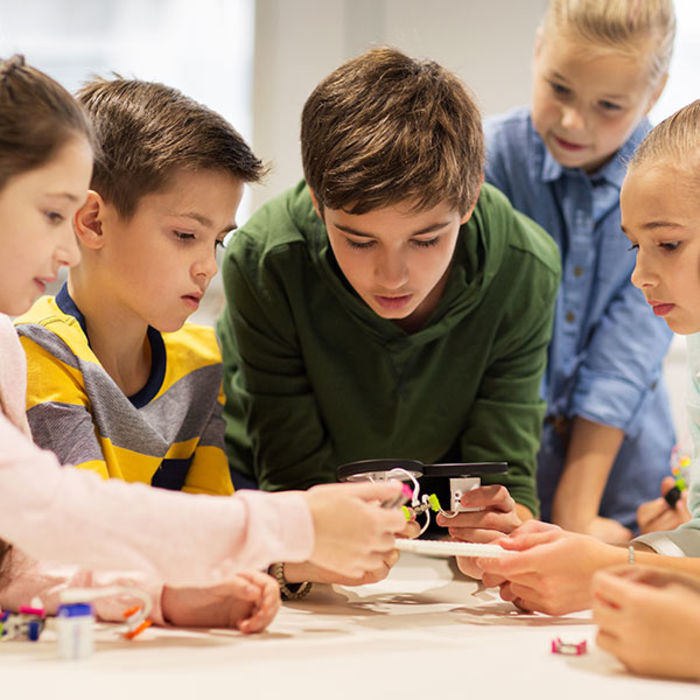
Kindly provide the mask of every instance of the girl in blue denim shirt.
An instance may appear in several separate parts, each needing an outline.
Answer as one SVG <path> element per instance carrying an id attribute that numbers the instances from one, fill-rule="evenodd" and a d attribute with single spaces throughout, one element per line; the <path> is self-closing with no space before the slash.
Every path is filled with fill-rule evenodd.
<path id="1" fill-rule="evenodd" d="M 620 229 L 619 194 L 627 163 L 651 126 L 646 117 L 665 86 L 675 30 L 672 0 L 551 0 L 536 39 L 532 107 L 514 110 L 485 122 L 487 149 L 486 179 L 504 191 L 516 207 L 534 219 L 550 233 L 560 247 L 563 273 L 543 389 L 548 405 L 538 462 L 538 487 L 543 517 L 572 530 L 593 534 L 608 542 L 627 541 L 636 527 L 636 509 L 641 503 L 657 496 L 661 479 L 669 473 L 669 457 L 674 441 L 672 419 L 662 375 L 662 362 L 672 335 L 629 281 L 635 260 Z"/>

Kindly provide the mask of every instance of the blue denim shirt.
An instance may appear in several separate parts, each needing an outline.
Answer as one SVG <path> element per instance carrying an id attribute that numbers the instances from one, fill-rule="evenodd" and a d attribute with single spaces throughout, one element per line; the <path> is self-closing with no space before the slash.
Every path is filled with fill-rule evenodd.
<path id="1" fill-rule="evenodd" d="M 562 262 L 562 282 L 557 302 L 543 393 L 548 405 L 548 417 L 572 418 L 578 416 L 623 430 L 626 436 L 610 475 L 601 504 L 600 515 L 616 518 L 628 527 L 635 527 L 635 509 L 641 502 L 658 496 L 660 479 L 669 472 L 669 457 L 674 438 L 670 409 L 662 377 L 662 362 L 672 335 L 664 321 L 654 316 L 640 291 L 629 281 L 636 259 L 620 227 L 619 195 L 628 160 L 651 127 L 644 119 L 613 159 L 592 175 L 560 165 L 548 151 L 532 124 L 528 108 L 519 108 L 484 122 L 487 148 L 486 179 L 501 189 L 516 207 L 542 225 L 559 244 Z M 567 441 L 549 420 L 545 422 L 538 465 L 538 487 L 544 519 L 550 516 L 552 499 L 564 465 Z"/>

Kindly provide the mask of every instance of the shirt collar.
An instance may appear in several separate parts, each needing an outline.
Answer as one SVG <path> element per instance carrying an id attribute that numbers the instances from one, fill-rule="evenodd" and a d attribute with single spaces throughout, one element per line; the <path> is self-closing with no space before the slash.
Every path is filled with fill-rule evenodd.
<path id="1" fill-rule="evenodd" d="M 595 182 L 606 182 L 620 189 L 626 173 L 627 166 L 637 147 L 651 129 L 648 119 L 644 118 L 612 159 L 592 176 L 591 180 Z M 560 178 L 567 173 L 581 172 L 577 169 L 566 168 L 555 160 L 541 139 L 537 139 L 543 152 L 540 175 L 542 182 L 552 182 Z"/>

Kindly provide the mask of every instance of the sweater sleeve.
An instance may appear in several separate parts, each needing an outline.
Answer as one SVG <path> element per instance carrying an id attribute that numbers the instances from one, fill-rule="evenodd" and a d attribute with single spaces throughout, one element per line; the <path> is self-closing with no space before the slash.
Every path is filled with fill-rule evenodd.
<path id="1" fill-rule="evenodd" d="M 82 568 L 103 571 L 136 571 L 174 585 L 204 585 L 221 581 L 242 569 L 261 568 L 276 560 L 301 561 L 309 557 L 313 548 L 313 523 L 302 493 L 268 494 L 248 491 L 229 497 L 184 494 L 113 480 L 106 481 L 87 471 L 60 467 L 52 454 L 39 449 L 5 418 L 0 416 L 0 530 L 4 538 L 34 558 L 78 565 Z"/>

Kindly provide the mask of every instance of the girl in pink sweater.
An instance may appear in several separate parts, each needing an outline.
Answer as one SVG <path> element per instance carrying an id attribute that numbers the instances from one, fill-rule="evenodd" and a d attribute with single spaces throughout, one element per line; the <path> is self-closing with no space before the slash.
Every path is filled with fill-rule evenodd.
<path id="1" fill-rule="evenodd" d="M 16 57 L 0 63 L 0 251 L 5 264 L 0 282 L 0 536 L 0 600 L 6 608 L 25 604 L 38 591 L 49 609 L 55 606 L 58 590 L 69 584 L 81 586 L 126 583 L 146 589 L 154 598 L 154 619 L 184 625 L 233 626 L 247 633 L 265 628 L 280 605 L 276 582 L 255 570 L 275 561 L 309 561 L 354 579 L 380 567 L 405 522 L 399 510 L 379 508 L 376 502 L 395 498 L 399 483 L 319 486 L 304 492 L 269 494 L 247 491 L 228 497 L 196 496 L 112 480 L 104 481 L 89 472 L 60 467 L 54 456 L 33 446 L 24 411 L 26 366 L 23 354 L 8 315 L 22 314 L 56 277 L 59 266 L 76 264 L 79 256 L 71 219 L 85 199 L 92 170 L 92 132 L 86 117 L 71 95 L 52 80 Z M 98 615 L 117 620 L 126 602 L 109 599 L 98 605 Z"/>

